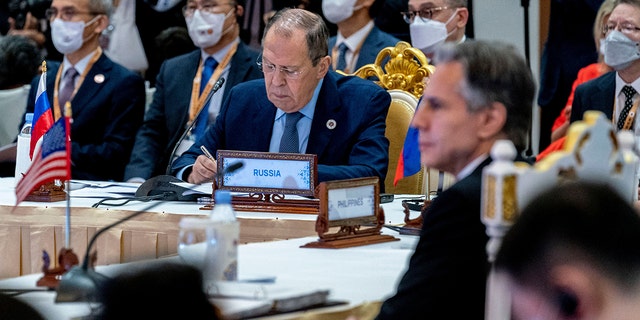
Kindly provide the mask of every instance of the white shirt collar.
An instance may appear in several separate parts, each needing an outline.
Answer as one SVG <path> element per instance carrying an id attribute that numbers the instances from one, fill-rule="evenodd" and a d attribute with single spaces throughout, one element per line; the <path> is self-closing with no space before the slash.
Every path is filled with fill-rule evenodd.
<path id="1" fill-rule="evenodd" d="M 346 38 L 339 32 L 338 32 L 336 40 L 336 48 L 340 44 L 344 42 L 352 53 L 353 53 L 364 40 L 368 35 L 374 26 L 374 23 L 371 19 L 365 26 L 354 33 L 350 37 Z"/>
<path id="2" fill-rule="evenodd" d="M 488 154 L 484 154 L 476 158 L 470 162 L 460 171 L 456 177 L 457 181 L 459 181 L 463 179 L 472 173 L 482 162 L 488 158 Z"/>
<path id="3" fill-rule="evenodd" d="M 75 68 L 79 75 L 83 74 L 91 58 L 96 51 L 95 50 L 90 53 L 78 61 L 75 65 L 71 64 L 66 55 L 64 56 L 63 61 L 63 66 L 62 75 L 64 78 L 64 74 L 65 76 L 67 70 L 69 70 L 72 66 Z"/>
<path id="4" fill-rule="evenodd" d="M 201 61 L 205 61 L 209 56 L 213 57 L 219 64 L 223 60 L 234 44 L 240 42 L 240 38 L 236 38 L 227 45 L 211 55 L 207 54 L 202 48 L 201 51 Z M 230 66 L 230 62 L 227 66 L 228 67 Z"/>

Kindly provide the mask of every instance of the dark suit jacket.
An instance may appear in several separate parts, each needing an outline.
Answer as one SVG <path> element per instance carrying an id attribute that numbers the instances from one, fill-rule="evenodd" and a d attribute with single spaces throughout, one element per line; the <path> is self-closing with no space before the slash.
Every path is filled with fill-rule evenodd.
<path id="1" fill-rule="evenodd" d="M 143 79 L 139 76 L 109 59 L 106 55 L 102 54 L 87 74 L 84 80 L 71 101 L 72 109 L 71 139 L 72 143 L 71 149 L 72 175 L 73 179 L 100 180 L 105 181 L 112 180 L 119 181 L 123 179 L 124 169 L 130 156 L 135 136 L 143 121 L 145 102 L 145 91 Z M 56 62 L 47 62 L 47 91 L 50 104 L 53 108 L 53 102 L 55 78 L 60 64 Z M 33 80 L 27 106 L 27 113 L 33 112 L 39 77 Z M 105 80 L 99 83 L 94 80 L 96 75 L 103 75 Z"/>
<path id="2" fill-rule="evenodd" d="M 192 82 L 196 74 L 201 58 L 201 51 L 197 50 L 190 53 L 168 60 L 162 65 L 156 81 L 156 91 L 149 109 L 146 114 L 144 123 L 137 135 L 134 150 L 125 172 L 125 180 L 135 177 L 148 178 L 165 173 L 170 160 L 171 153 L 180 137 L 184 132 L 188 119 Z M 223 96 L 223 100 L 235 85 L 245 81 L 263 77 L 255 62 L 258 54 L 241 42 L 232 58 Z"/>
<path id="3" fill-rule="evenodd" d="M 423 215 L 423 226 L 419 241 L 411 258 L 406 272 L 399 283 L 396 294 L 384 302 L 377 319 L 484 319 L 485 289 L 489 267 L 485 247 L 488 240 L 485 227 L 480 218 L 482 169 L 491 162 L 490 158 L 481 163 L 471 174 L 453 185 L 436 198 Z"/>
<path id="4" fill-rule="evenodd" d="M 384 135 L 386 126 L 385 120 L 391 100 L 389 94 L 383 89 L 370 81 L 351 76 L 342 76 L 334 72 L 330 72 L 325 76 L 316 105 L 306 152 L 308 154 L 316 154 L 318 158 L 318 181 L 324 181 L 363 177 L 378 176 L 383 186 L 388 166 L 388 141 Z M 214 125 L 209 127 L 205 135 L 173 163 L 173 175 L 186 166 L 193 165 L 197 156 L 202 154 L 199 148 L 203 144 L 215 155 L 218 149 L 268 152 L 277 108 L 267 98 L 264 80 L 260 79 L 240 84 L 234 87 L 224 103 Z M 335 129 L 329 129 L 326 123 L 330 120 L 334 120 L 336 124 Z"/>
<path id="5" fill-rule="evenodd" d="M 596 110 L 601 111 L 610 119 L 612 119 L 613 113 L 613 109 L 615 98 L 615 80 L 616 72 L 612 71 L 592 80 L 582 84 L 577 87 L 574 96 L 571 113 L 571 122 L 578 120 L 582 120 L 584 112 L 588 110 Z"/>
<path id="6" fill-rule="evenodd" d="M 358 59 L 356 63 L 355 70 L 350 70 L 351 74 L 359 68 L 367 64 L 374 63 L 379 52 L 386 47 L 394 47 L 400 40 L 380 30 L 378 27 L 374 26 L 370 33 L 365 39 L 359 53 Z M 329 50 L 331 51 L 336 44 L 337 36 L 334 36 L 329 39 Z"/>

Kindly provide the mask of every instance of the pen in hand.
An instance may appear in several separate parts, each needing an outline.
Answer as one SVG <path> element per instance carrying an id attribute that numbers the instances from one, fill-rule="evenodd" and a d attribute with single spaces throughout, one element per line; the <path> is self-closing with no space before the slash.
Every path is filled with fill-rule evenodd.
<path id="1" fill-rule="evenodd" d="M 200 148 L 206 157 L 213 161 L 215 161 L 214 157 L 212 155 L 204 145 L 203 145 L 201 146 L 200 147 Z"/>

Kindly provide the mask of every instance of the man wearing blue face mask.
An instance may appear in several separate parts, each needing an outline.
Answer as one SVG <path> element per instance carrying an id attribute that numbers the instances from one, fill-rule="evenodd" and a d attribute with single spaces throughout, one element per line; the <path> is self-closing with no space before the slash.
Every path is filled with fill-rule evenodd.
<path id="1" fill-rule="evenodd" d="M 586 110 L 598 110 L 604 112 L 612 121 L 618 130 L 633 130 L 636 136 L 640 136 L 640 127 L 636 118 L 640 96 L 637 92 L 640 92 L 640 0 L 618 0 L 603 30 L 606 35 L 604 43 L 604 62 L 615 70 L 577 87 L 572 107 L 571 121 L 581 120 Z"/>
<path id="2" fill-rule="evenodd" d="M 57 50 L 64 55 L 62 63 L 47 62 L 47 88 L 48 96 L 55 120 L 62 116 L 66 102 L 70 102 L 72 110 L 71 141 L 71 171 L 73 179 L 121 181 L 133 144 L 133 139 L 143 120 L 145 98 L 144 83 L 142 78 L 116 63 L 103 54 L 99 44 L 99 37 L 109 23 L 108 16 L 111 10 L 111 0 L 54 0 L 45 14 L 51 24 L 52 41 Z M 32 83 L 26 113 L 33 113 L 39 75 Z"/>
<path id="3" fill-rule="evenodd" d="M 189 0 L 183 11 L 190 37 L 199 49 L 166 61 L 161 67 L 156 80 L 156 90 L 142 127 L 137 135 L 134 150 L 125 173 L 125 181 L 140 182 L 157 175 L 164 174 L 173 157 L 177 157 L 191 146 L 194 142 L 216 118 L 223 100 L 235 85 L 241 82 L 264 77 L 255 62 L 259 54 L 239 40 L 240 27 L 237 20 L 244 13 L 243 2 L 236 0 Z M 220 78 L 225 79 L 218 93 L 214 93 L 213 87 Z"/>
<path id="4" fill-rule="evenodd" d="M 352 73 L 366 64 L 374 63 L 379 52 L 386 47 L 394 47 L 400 40 L 378 29 L 374 24 L 373 19 L 378 13 L 384 3 L 382 0 L 322 0 L 322 7 L 325 18 L 338 26 L 338 34 L 329 39 L 330 54 L 332 58 L 332 69 Z"/>
<path id="5" fill-rule="evenodd" d="M 469 12 L 467 6 L 467 0 L 408 0 L 408 12 L 403 12 L 402 14 L 406 23 L 410 24 L 410 34 L 412 46 L 417 48 L 424 52 L 430 60 L 438 46 L 445 42 L 460 43 L 466 41 L 465 32 L 466 25 L 469 18 Z"/>

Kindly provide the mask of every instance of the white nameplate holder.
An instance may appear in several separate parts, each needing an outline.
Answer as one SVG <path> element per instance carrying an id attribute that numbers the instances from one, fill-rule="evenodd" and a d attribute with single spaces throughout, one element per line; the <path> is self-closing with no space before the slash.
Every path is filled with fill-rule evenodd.
<path id="1" fill-rule="evenodd" d="M 319 236 L 319 240 L 301 246 L 307 248 L 324 248 L 337 249 L 400 240 L 390 235 L 382 235 L 380 231 L 384 223 L 384 211 L 379 202 L 379 177 L 370 177 L 324 182 L 319 184 L 320 211 L 316 223 L 316 230 Z M 338 231 L 330 233 L 332 227 Z"/>
<path id="2" fill-rule="evenodd" d="M 214 193 L 216 189 L 228 190 L 234 193 L 243 193 L 247 195 L 233 195 L 232 204 L 236 210 L 247 211 L 318 214 L 319 208 L 319 202 L 315 195 L 315 190 L 317 183 L 317 155 L 311 154 L 275 153 L 243 151 L 217 150 L 217 172 L 223 172 L 227 168 L 239 162 L 243 163 L 242 168 L 219 177 L 213 185 Z M 294 196 L 288 198 L 284 195 Z"/>

